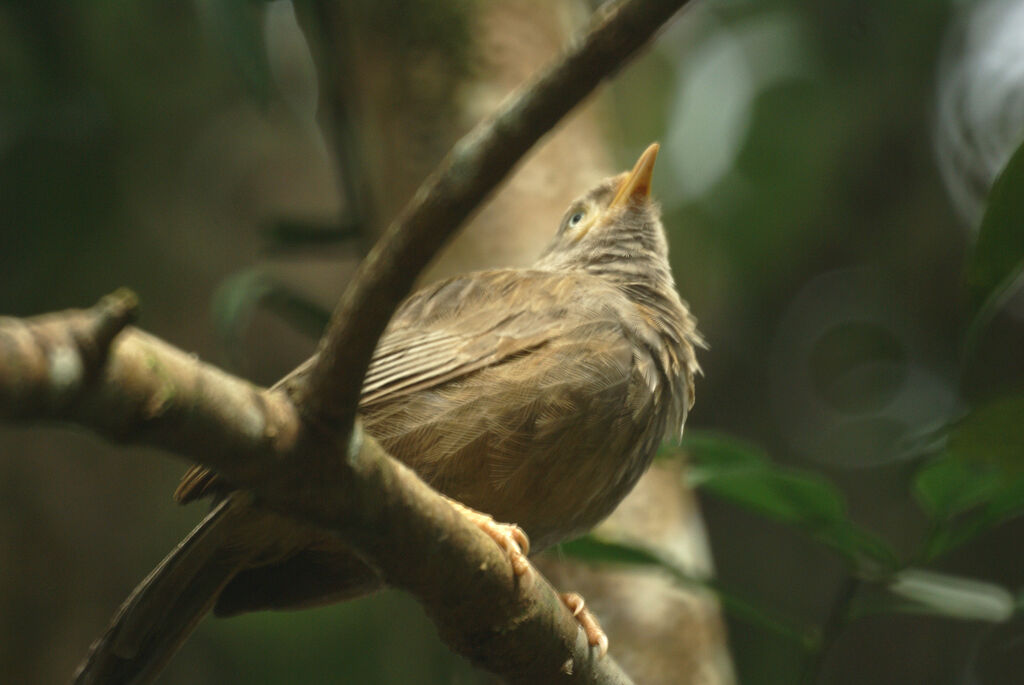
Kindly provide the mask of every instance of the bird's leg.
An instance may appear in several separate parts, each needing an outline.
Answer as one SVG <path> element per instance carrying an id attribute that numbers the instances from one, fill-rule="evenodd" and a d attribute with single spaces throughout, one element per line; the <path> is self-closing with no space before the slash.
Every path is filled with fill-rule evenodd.
<path id="1" fill-rule="evenodd" d="M 529 540 L 525 532 L 517 525 L 510 523 L 500 523 L 495 521 L 492 516 L 473 509 L 451 498 L 445 497 L 454 508 L 495 541 L 506 555 L 516 577 L 525 583 L 530 581 L 532 568 L 527 558 L 530 549 Z"/>
<path id="2" fill-rule="evenodd" d="M 596 618 L 586 607 L 582 596 L 575 592 L 559 593 L 560 599 L 572 613 L 583 629 L 590 645 L 598 647 L 599 657 L 603 657 L 608 651 L 609 641 L 607 637 Z"/>

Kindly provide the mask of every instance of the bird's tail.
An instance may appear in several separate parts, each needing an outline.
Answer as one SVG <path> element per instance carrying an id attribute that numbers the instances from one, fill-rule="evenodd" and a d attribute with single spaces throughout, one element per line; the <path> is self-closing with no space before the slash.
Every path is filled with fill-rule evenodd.
<path id="1" fill-rule="evenodd" d="M 217 505 L 209 514 L 135 589 L 118 610 L 105 634 L 95 641 L 74 676 L 73 685 L 135 685 L 151 682 L 215 602 L 219 593 L 245 563 L 246 557 L 224 543 L 235 527 L 236 515 L 250 506 L 244 494 L 234 492 Z"/>

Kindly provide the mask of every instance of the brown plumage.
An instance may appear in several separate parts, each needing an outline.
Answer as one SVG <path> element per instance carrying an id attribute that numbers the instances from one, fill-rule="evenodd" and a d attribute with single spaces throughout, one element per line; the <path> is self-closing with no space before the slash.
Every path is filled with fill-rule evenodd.
<path id="1" fill-rule="evenodd" d="M 518 523 L 530 537 L 535 551 L 584 532 L 610 513 L 642 475 L 664 435 L 679 435 L 693 398 L 694 346 L 702 344 L 694 320 L 676 292 L 667 259 L 667 247 L 657 207 L 648 196 L 657 145 L 650 146 L 631 173 L 606 180 L 570 206 L 552 243 L 531 269 L 483 271 L 453 278 L 420 290 L 402 304 L 380 340 L 363 385 L 360 412 L 366 431 L 439 491 L 498 520 Z M 222 499 L 202 524 L 132 593 L 80 668 L 76 683 L 139 683 L 151 680 L 207 610 L 222 615 L 257 609 L 306 606 L 355 596 L 379 586 L 379 578 L 330 536 L 250 506 L 248 497 L 230 489 L 201 466 L 188 471 L 175 495 L 182 503 L 210 493 Z M 308 362 L 281 383 L 301 383 Z"/>

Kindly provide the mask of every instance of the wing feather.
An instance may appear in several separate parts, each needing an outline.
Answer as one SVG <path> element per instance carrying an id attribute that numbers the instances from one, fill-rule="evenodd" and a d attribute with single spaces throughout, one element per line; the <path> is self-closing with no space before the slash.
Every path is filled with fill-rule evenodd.
<path id="1" fill-rule="evenodd" d="M 401 396 L 438 386 L 541 347 L 564 330 L 565 292 L 567 288 L 580 294 L 593 284 L 578 288 L 571 278 L 546 271 L 498 270 L 467 274 L 424 288 L 413 295 L 398 309 L 381 338 L 367 371 L 359 407 L 366 408 Z M 207 494 L 218 485 L 219 479 L 198 465 L 189 470 L 175 494 L 178 502 L 187 502 Z M 280 382 L 279 386 L 299 381 L 310 370 L 312 360 L 308 360 Z"/>

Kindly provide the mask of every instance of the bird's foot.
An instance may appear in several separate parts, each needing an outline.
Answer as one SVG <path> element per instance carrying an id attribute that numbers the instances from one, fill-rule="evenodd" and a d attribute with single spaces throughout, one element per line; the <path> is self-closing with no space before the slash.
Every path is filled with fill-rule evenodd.
<path id="1" fill-rule="evenodd" d="M 530 548 L 528 536 L 519 526 L 509 523 L 500 523 L 495 521 L 492 516 L 473 509 L 451 498 L 447 498 L 454 508 L 466 517 L 475 525 L 497 543 L 507 557 L 514 573 L 519 582 L 528 583 L 532 580 L 532 567 L 527 558 Z"/>
<path id="2" fill-rule="evenodd" d="M 589 645 L 598 647 L 598 658 L 602 657 L 608 652 L 609 640 L 596 618 L 585 606 L 584 599 L 580 594 L 573 592 L 559 594 L 560 599 L 572 613 L 579 623 L 586 634 Z"/>

